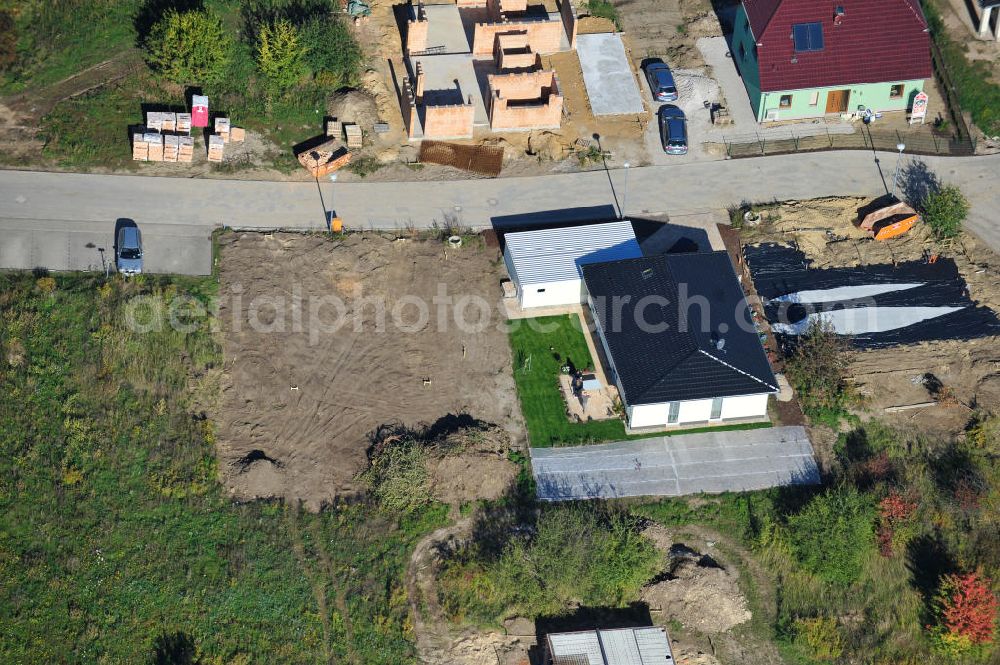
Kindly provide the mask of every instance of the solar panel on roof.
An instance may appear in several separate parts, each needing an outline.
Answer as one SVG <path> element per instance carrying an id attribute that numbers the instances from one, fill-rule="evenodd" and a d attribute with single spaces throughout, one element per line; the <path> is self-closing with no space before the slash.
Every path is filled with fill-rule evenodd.
<path id="1" fill-rule="evenodd" d="M 805 52 L 822 50 L 824 46 L 822 28 L 822 24 L 818 22 L 812 23 L 803 23 L 793 25 L 793 30 L 794 50 L 797 52 Z"/>

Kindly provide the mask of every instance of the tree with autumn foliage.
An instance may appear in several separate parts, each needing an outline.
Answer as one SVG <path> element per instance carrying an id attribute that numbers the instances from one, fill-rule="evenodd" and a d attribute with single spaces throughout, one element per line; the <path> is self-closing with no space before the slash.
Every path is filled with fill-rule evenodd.
<path id="1" fill-rule="evenodd" d="M 876 540 L 879 546 L 880 553 L 887 558 L 892 557 L 897 546 L 912 536 L 913 529 L 908 527 L 912 526 L 911 519 L 918 505 L 894 490 L 879 502 L 879 514 L 876 532 Z"/>
<path id="2" fill-rule="evenodd" d="M 991 588 L 991 580 L 976 572 L 961 574 L 950 574 L 943 578 L 937 598 L 938 624 L 932 628 L 935 641 L 941 652 L 954 657 L 963 657 L 983 655 L 995 639 L 999 603 Z"/>

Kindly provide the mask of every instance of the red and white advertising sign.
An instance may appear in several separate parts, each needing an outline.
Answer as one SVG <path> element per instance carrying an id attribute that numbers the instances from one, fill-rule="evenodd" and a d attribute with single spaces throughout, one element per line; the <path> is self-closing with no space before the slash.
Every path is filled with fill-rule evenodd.
<path id="1" fill-rule="evenodd" d="M 192 127 L 198 127 L 203 128 L 208 127 L 209 121 L 209 101 L 207 96 L 197 95 L 192 95 Z"/>
<path id="2" fill-rule="evenodd" d="M 909 122 L 912 124 L 918 121 L 923 125 L 927 111 L 928 95 L 924 92 L 920 92 L 915 97 L 913 103 Z"/>

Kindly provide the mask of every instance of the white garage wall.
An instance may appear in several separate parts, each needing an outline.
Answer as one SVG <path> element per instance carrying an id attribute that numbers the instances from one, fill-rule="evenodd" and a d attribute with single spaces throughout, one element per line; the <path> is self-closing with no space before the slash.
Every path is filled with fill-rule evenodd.
<path id="1" fill-rule="evenodd" d="M 767 416 L 767 393 L 754 395 L 723 398 L 721 420 Z M 628 406 L 627 412 L 630 428 L 657 427 L 666 425 L 669 411 L 669 403 Z M 677 425 L 710 421 L 712 399 L 680 401 Z"/>
<path id="2" fill-rule="evenodd" d="M 767 414 L 768 393 L 753 395 L 730 397 L 724 398 L 722 409 L 722 419 L 744 418 L 762 416 Z"/>
<path id="3" fill-rule="evenodd" d="M 579 304 L 582 299 L 582 279 L 529 284 L 522 284 L 520 298 L 522 308 L 552 306 Z"/>

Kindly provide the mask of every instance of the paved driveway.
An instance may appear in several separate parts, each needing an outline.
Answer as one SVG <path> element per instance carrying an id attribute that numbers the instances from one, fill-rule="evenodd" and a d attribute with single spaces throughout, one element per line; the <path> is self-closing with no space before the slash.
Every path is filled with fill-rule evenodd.
<path id="1" fill-rule="evenodd" d="M 539 498 L 548 501 L 645 496 L 677 496 L 696 493 L 757 490 L 781 485 L 818 483 L 820 478 L 808 437 L 802 426 L 791 426 L 752 430 L 724 431 L 685 435 L 651 437 L 647 439 L 586 446 L 531 449 L 532 464 Z"/>

